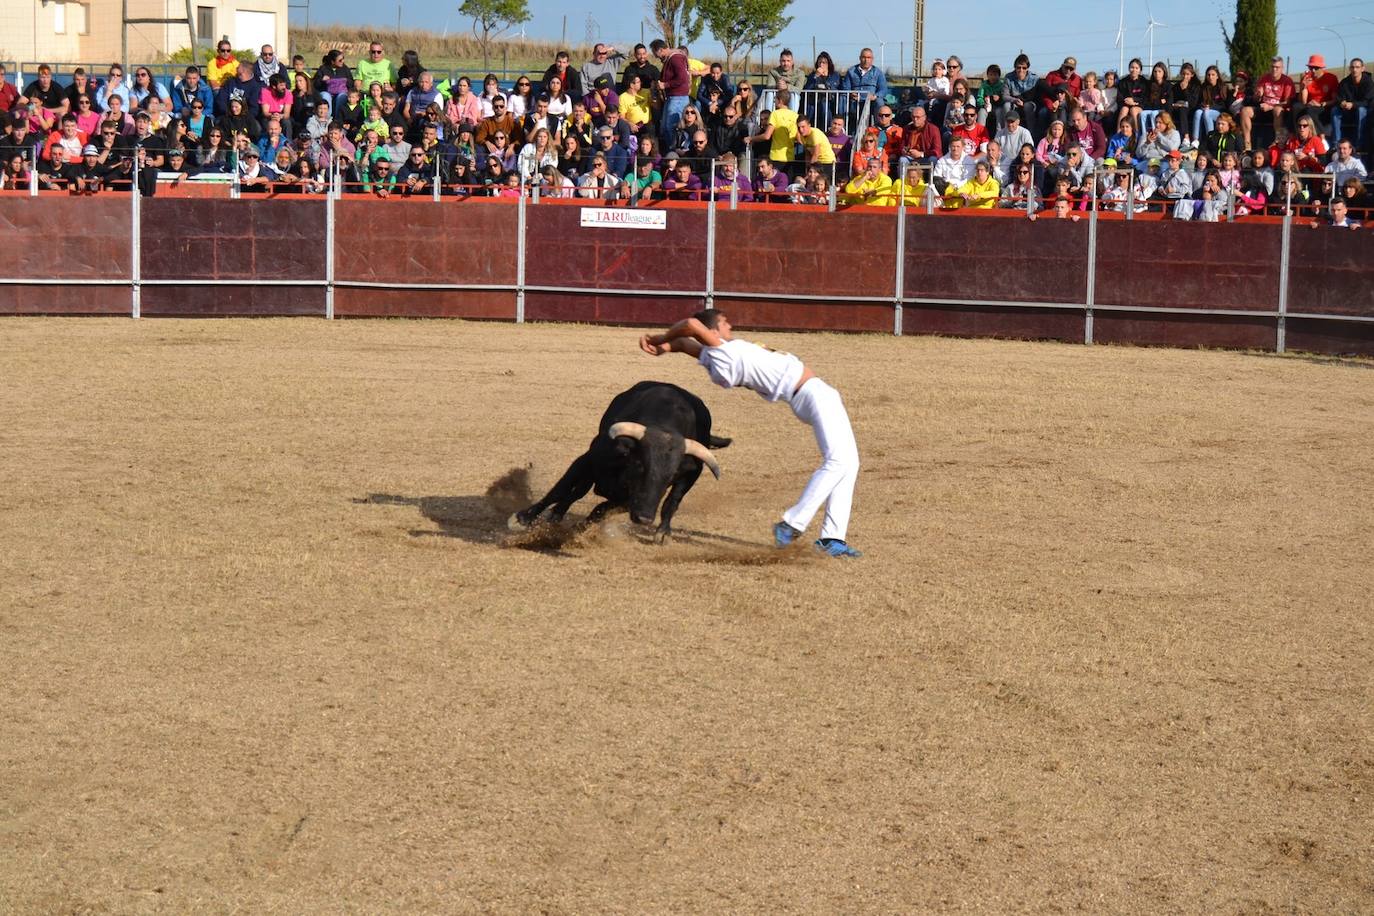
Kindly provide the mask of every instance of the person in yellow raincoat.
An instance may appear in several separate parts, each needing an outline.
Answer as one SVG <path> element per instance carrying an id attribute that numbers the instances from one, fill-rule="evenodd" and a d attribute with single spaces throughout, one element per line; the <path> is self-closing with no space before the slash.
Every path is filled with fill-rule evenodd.
<path id="1" fill-rule="evenodd" d="M 956 188 L 952 185 L 946 190 L 945 203 L 947 208 L 991 209 L 996 206 L 1000 192 L 1000 184 L 991 174 L 989 164 L 984 160 L 979 160 L 975 165 L 974 177 Z"/>
<path id="2" fill-rule="evenodd" d="M 843 203 L 873 206 L 894 206 L 896 202 L 893 196 L 893 182 L 882 170 L 880 162 L 875 158 L 868 162 L 864 171 L 850 179 L 844 188 L 842 199 Z"/>

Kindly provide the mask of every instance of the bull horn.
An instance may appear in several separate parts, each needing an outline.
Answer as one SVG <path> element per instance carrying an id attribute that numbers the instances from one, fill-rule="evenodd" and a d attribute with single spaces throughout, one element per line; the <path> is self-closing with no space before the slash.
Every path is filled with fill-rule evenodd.
<path id="1" fill-rule="evenodd" d="M 612 438 L 626 437 L 638 440 L 642 440 L 645 434 L 646 428 L 643 424 L 626 421 L 622 421 L 614 424 L 608 429 L 608 436 Z"/>
<path id="2" fill-rule="evenodd" d="M 721 475 L 720 467 L 710 450 L 696 440 L 690 439 L 685 439 L 685 454 L 698 459 L 704 463 L 718 480 Z"/>

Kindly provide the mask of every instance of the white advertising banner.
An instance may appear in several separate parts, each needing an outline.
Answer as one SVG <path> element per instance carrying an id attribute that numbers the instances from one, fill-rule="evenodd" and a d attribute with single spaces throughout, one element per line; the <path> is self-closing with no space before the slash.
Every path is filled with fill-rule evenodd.
<path id="1" fill-rule="evenodd" d="M 650 229 L 665 230 L 667 212 L 662 210 L 623 208 L 581 208 L 580 226 L 584 227 L 605 228 Z"/>

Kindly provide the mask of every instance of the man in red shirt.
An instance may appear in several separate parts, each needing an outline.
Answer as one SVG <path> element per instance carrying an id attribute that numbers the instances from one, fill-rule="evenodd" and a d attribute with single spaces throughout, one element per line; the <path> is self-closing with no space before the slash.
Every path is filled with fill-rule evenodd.
<path id="1" fill-rule="evenodd" d="M 0 113 L 6 113 L 13 110 L 20 96 L 18 89 L 7 81 L 5 64 L 0 63 Z"/>
<path id="2" fill-rule="evenodd" d="M 969 103 L 964 106 L 963 121 L 951 130 L 951 137 L 962 137 L 965 141 L 965 149 L 969 151 L 969 155 L 978 155 L 985 152 L 989 138 L 985 128 L 978 118 L 978 109 L 976 105 Z"/>
<path id="3" fill-rule="evenodd" d="M 1309 116 L 1320 132 L 1323 124 L 1331 122 L 1331 114 L 1337 98 L 1339 82 L 1335 75 L 1325 69 L 1324 57 L 1319 54 L 1314 54 L 1309 57 L 1307 68 L 1301 76 L 1298 92 L 1298 102 L 1295 106 L 1295 119 L 1305 115 Z"/>
<path id="4" fill-rule="evenodd" d="M 1294 82 L 1284 73 L 1282 56 L 1275 55 L 1271 61 L 1271 71 L 1260 78 L 1257 85 L 1257 104 L 1243 106 L 1241 113 L 1241 131 L 1246 149 L 1253 149 L 1252 136 L 1252 127 L 1256 117 L 1272 123 L 1275 135 L 1275 143 L 1280 146 L 1286 140 L 1285 115 L 1289 110 L 1296 92 Z"/>
<path id="5" fill-rule="evenodd" d="M 1044 78 L 1049 89 L 1053 90 L 1061 83 L 1066 85 L 1069 94 L 1073 99 L 1078 99 L 1082 86 L 1082 79 L 1076 72 L 1076 59 L 1072 56 L 1065 58 L 1060 68 L 1050 73 Z"/>

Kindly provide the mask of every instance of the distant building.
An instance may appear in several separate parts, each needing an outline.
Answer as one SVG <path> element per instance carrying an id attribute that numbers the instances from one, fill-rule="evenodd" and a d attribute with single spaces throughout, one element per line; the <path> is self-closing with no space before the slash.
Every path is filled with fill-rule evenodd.
<path id="1" fill-rule="evenodd" d="M 121 19 L 124 0 L 0 0 L 0 59 L 22 63 L 93 64 L 103 68 L 123 55 Z M 284 53 L 287 47 L 287 0 L 190 0 L 195 21 L 199 60 L 203 62 L 218 40 L 227 36 L 236 50 L 256 50 L 269 43 Z M 185 25 L 132 24 L 127 27 L 128 63 L 154 63 L 191 44 Z M 187 6 L 183 0 L 126 0 L 129 19 L 185 18 Z"/>

